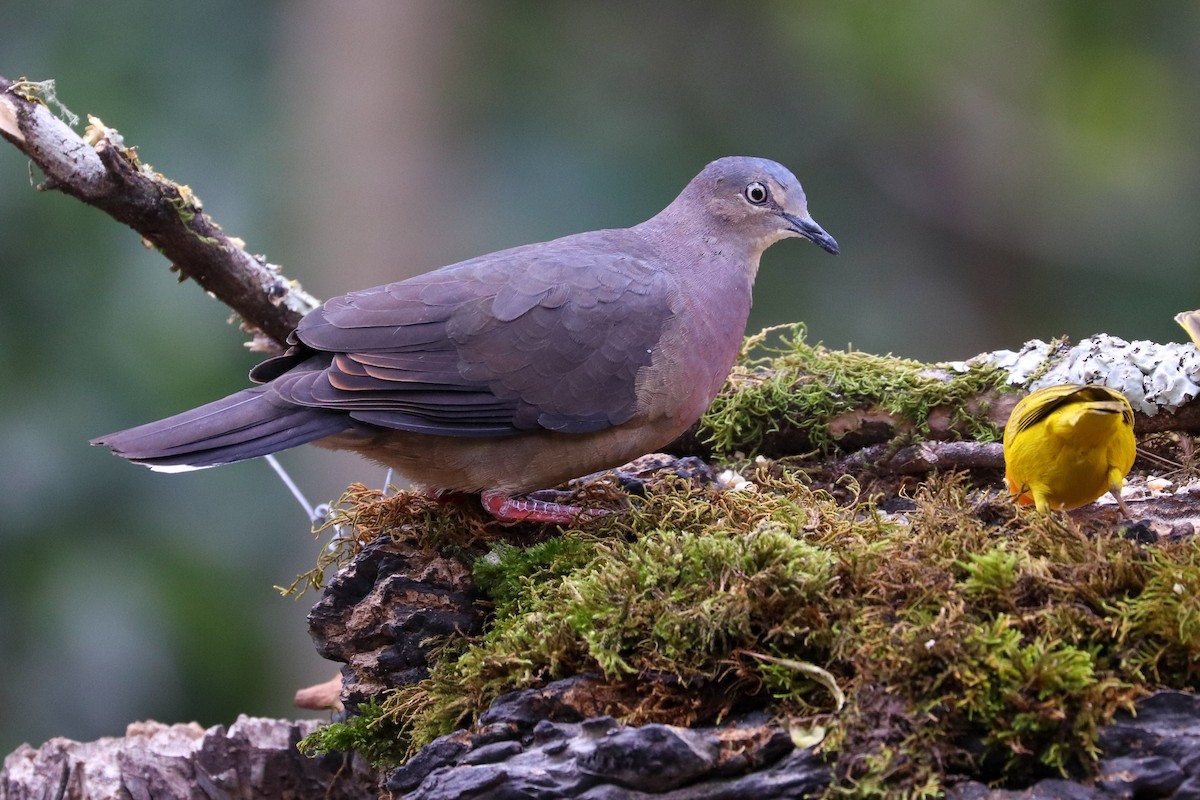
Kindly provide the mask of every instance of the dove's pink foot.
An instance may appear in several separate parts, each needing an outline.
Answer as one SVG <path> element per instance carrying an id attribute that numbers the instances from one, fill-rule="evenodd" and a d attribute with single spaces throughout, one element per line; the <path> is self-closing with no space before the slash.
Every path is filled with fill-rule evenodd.
<path id="1" fill-rule="evenodd" d="M 602 515 L 609 512 L 596 509 L 585 509 L 581 507 L 534 499 L 528 497 L 514 498 L 497 491 L 486 491 L 480 494 L 481 504 L 492 516 L 501 521 L 518 522 L 525 521 L 558 524 L 570 524 L 589 517 Z"/>

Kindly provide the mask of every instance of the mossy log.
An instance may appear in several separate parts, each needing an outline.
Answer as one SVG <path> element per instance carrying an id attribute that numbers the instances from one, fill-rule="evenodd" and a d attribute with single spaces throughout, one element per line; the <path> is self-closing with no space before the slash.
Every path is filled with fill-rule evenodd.
<path id="1" fill-rule="evenodd" d="M 1025 393 L 1057 383 L 1095 383 L 1118 390 L 1129 399 L 1135 411 L 1136 433 L 1200 432 L 1200 353 L 1193 344 L 1130 342 L 1101 333 L 1073 345 L 1066 340 L 1028 342 L 1018 351 L 992 351 L 959 362 L 925 363 L 910 359 L 831 349 L 808 343 L 803 325 L 793 324 L 767 329 L 749 338 L 726 386 L 702 420 L 665 450 L 673 454 L 730 457 L 738 452 L 781 458 L 814 452 L 846 456 L 874 446 L 874 450 L 841 461 L 842 467 L 869 466 L 879 471 L 924 472 L 911 454 L 902 455 L 906 442 L 925 443 L 929 469 L 1003 467 L 1001 450 L 986 445 L 998 441 L 1010 411 Z M 963 442 L 961 446 L 943 447 L 940 442 Z"/>

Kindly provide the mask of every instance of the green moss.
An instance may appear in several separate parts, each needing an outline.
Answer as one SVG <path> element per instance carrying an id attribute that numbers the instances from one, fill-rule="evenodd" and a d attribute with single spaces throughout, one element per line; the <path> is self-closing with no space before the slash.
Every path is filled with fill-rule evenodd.
<path id="1" fill-rule="evenodd" d="M 453 662 L 439 662 L 431 678 L 434 686 L 454 687 L 441 695 L 454 700 L 466 692 L 477 709 L 503 691 L 594 669 L 615 680 L 648 672 L 675 675 L 680 689 L 727 679 L 735 649 L 772 645 L 815 650 L 828 645 L 827 626 L 815 611 L 821 594 L 829 589 L 832 561 L 828 553 L 797 538 L 781 525 L 766 522 L 741 536 L 716 527 L 689 531 L 655 529 L 631 542 L 622 537 L 587 539 L 588 556 L 564 574 L 559 569 L 583 553 L 584 546 L 570 543 L 556 552 L 571 554 L 555 568 L 546 568 L 544 559 L 531 573 L 529 560 L 517 556 L 510 547 L 502 547 L 486 560 L 487 585 L 500 589 L 495 620 L 483 637 Z M 810 694 L 817 684 L 805 676 L 790 671 L 788 684 L 777 691 L 800 694 L 793 684 L 804 683 Z M 581 532 L 565 533 L 566 542 L 580 542 Z M 553 551 L 547 544 L 535 549 L 544 555 Z"/>
<path id="2" fill-rule="evenodd" d="M 727 386 L 701 419 L 700 435 L 716 452 L 730 454 L 736 451 L 754 452 L 768 434 L 788 427 L 804 433 L 812 447 L 828 453 L 836 446 L 837 438 L 828 425 L 836 416 L 871 407 L 895 415 L 906 425 L 905 435 L 919 437 L 929 432 L 930 414 L 937 408 L 946 413 L 953 426 L 972 439 L 999 440 L 999 431 L 986 417 L 986 409 L 978 406 L 981 397 L 987 390 L 1004 390 L 1004 372 L 988 366 L 978 366 L 961 373 L 912 360 L 852 351 L 837 351 L 805 342 L 805 327 L 799 323 L 767 329 L 748 339 Z M 768 344 L 768 335 L 777 334 L 778 344 Z"/>
<path id="3" fill-rule="evenodd" d="M 335 722 L 321 727 L 300 741 L 297 746 L 304 753 L 310 756 L 327 754 L 333 752 L 358 752 L 374 765 L 393 765 L 402 763 L 408 748 L 408 737 L 405 731 L 397 726 L 379 703 L 373 701 L 357 707 L 355 715 L 342 722 Z"/>
<path id="4" fill-rule="evenodd" d="M 563 597 L 565 625 L 586 645 L 586 657 L 595 662 L 606 675 L 615 676 L 648 670 L 671 672 L 684 679 L 699 677 L 712 679 L 735 648 L 759 642 L 760 638 L 812 646 L 822 636 L 810 623 L 815 600 L 830 588 L 832 559 L 829 553 L 794 537 L 779 524 L 765 523 L 743 535 L 712 531 L 654 531 L 607 559 L 599 559 L 572 576 L 569 597 Z"/>
<path id="5" fill-rule="evenodd" d="M 916 494 L 917 508 L 901 517 L 882 515 L 861 498 L 842 506 L 795 474 L 770 467 L 753 476 L 760 491 L 689 491 L 674 480 L 652 489 L 636 511 L 523 548 L 499 543 L 475 562 L 475 577 L 494 602 L 494 617 L 484 635 L 448 649 L 425 682 L 399 689 L 348 729 L 335 728 L 323 747 L 339 749 L 358 735 L 362 749 L 389 760 L 472 721 L 499 693 L 586 671 L 601 672 L 611 685 L 655 686 L 618 710 L 626 719 L 691 724 L 714 721 L 736 707 L 762 706 L 792 719 L 820 719 L 831 730 L 825 745 L 842 766 L 837 792 L 857 796 L 926 796 L 946 772 L 973 769 L 961 741 L 982 740 L 994 772 L 1018 783 L 1045 770 L 1064 772 L 1086 768 L 1093 758 L 1096 728 L 1139 693 L 1147 676 L 1160 685 L 1194 689 L 1198 681 L 1200 554 L 1193 543 L 1167 543 L 1151 549 L 1104 530 L 1086 534 L 1064 518 L 990 506 L 982 522 L 967 489 L 956 480 L 931 480 Z M 849 705 L 838 714 L 831 686 L 844 688 Z M 365 741 L 385 734 L 391 745 Z"/>
<path id="6" fill-rule="evenodd" d="M 539 540 L 471 513 L 406 497 L 347 504 L 342 516 L 357 530 L 400 536 L 473 560 L 476 583 L 489 597 L 491 617 L 481 636 L 454 642 L 436 661 L 427 680 L 387 694 L 359 733 L 391 739 L 375 751 L 391 758 L 472 722 L 501 693 L 584 672 L 601 674 L 606 711 L 631 722 L 712 723 L 741 708 L 768 708 L 795 729 L 826 729 L 823 748 L 837 764 L 832 795 L 862 797 L 932 797 L 941 792 L 947 775 L 968 774 L 1018 785 L 1046 774 L 1084 774 L 1094 762 L 1096 732 L 1115 712 L 1152 687 L 1200 689 L 1200 545 L 1193 541 L 1141 544 L 1106 526 L 1085 530 L 1071 517 L 1017 509 L 997 487 L 972 488 L 962 476 L 933 477 L 918 486 L 903 514 L 885 514 L 847 477 L 818 488 L 803 471 L 767 461 L 751 474 L 751 490 L 698 489 L 675 477 L 653 483 L 627 513 L 610 515 Z"/>
<path id="7" fill-rule="evenodd" d="M 959 565 L 966 571 L 967 577 L 963 584 L 963 590 L 969 595 L 979 599 L 990 599 L 995 602 L 1004 602 L 1013 592 L 1019 575 L 1017 555 L 1011 552 L 1002 543 L 983 553 L 970 555 L 967 562 Z"/>
<path id="8" fill-rule="evenodd" d="M 1019 619 L 1004 613 L 987 622 L 980 622 L 964 633 L 954 676 L 944 684 L 955 692 L 949 697 L 938 697 L 939 702 L 951 701 L 955 711 L 985 732 L 984 743 L 1003 747 L 1002 753 L 1037 754 L 1039 762 L 1065 773 L 1074 762 L 1095 756 L 1093 743 L 1098 723 L 1102 721 L 1091 709 L 1106 707 L 1108 693 L 1125 688 L 1115 677 L 1097 677 L 1092 653 L 1040 635 L 1030 639 Z M 1013 758 L 1008 766 L 1020 766 L 1021 758 Z"/>
<path id="9" fill-rule="evenodd" d="M 506 542 L 497 542 L 487 555 L 474 561 L 473 576 L 476 585 L 493 600 L 498 618 L 503 618 L 517 613 L 520 601 L 532 584 L 556 580 L 594 559 L 597 542 L 578 535 L 557 537 L 527 548 L 520 548 Z"/>
<path id="10" fill-rule="evenodd" d="M 1172 543 L 1150 552 L 1140 571 L 1145 580 L 1141 590 L 1107 605 L 1106 610 L 1115 615 L 1116 637 L 1128 661 L 1129 669 L 1137 679 L 1177 685 L 1194 685 L 1200 682 L 1200 543 L 1190 538 L 1186 541 Z"/>

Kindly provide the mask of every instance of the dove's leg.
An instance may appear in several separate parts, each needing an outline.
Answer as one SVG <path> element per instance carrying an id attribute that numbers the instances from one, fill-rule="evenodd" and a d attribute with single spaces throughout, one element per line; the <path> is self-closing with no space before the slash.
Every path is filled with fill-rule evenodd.
<path id="1" fill-rule="evenodd" d="M 570 524 L 592 516 L 602 515 L 609 512 L 597 509 L 585 509 L 581 507 L 534 499 L 528 497 L 514 498 L 497 491 L 484 491 L 480 496 L 483 507 L 494 517 L 500 520 L 513 522 L 526 521 L 559 524 Z"/>

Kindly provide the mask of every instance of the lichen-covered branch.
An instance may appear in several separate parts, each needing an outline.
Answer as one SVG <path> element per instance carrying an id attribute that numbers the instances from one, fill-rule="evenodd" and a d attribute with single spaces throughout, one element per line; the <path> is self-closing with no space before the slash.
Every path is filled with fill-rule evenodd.
<path id="1" fill-rule="evenodd" d="M 840 351 L 806 343 L 802 324 L 776 328 L 748 338 L 745 356 L 734 369 L 727 384 L 698 425 L 666 449 L 674 455 L 762 455 L 773 458 L 817 452 L 844 456 L 846 469 L 877 468 L 897 474 L 920 472 L 920 464 L 932 453 L 940 469 L 1001 466 L 998 448 L 984 448 L 981 443 L 996 442 L 1012 408 L 1026 392 L 1058 383 L 1101 384 L 1122 392 L 1134 406 L 1136 433 L 1200 432 L 1200 353 L 1192 343 L 1128 342 L 1103 333 L 1076 343 L 1031 341 L 1017 351 L 988 352 L 963 362 L 934 364 L 852 351 Z M 923 450 L 901 450 L 908 443 L 926 443 Z M 768 342 L 768 333 L 777 333 L 776 341 Z"/>
<path id="2" fill-rule="evenodd" d="M 47 177 L 37 188 L 60 191 L 98 208 L 138 232 L 146 244 L 160 251 L 181 275 L 190 278 L 236 312 L 255 339 L 251 348 L 269 352 L 277 351 L 301 317 L 318 303 L 263 259 L 248 252 L 241 241 L 229 236 L 202 210 L 200 200 L 186 187 L 160 175 L 123 144 L 121 135 L 92 116 L 83 137 L 52 113 L 46 102 L 55 102 L 52 82 L 37 83 L 0 77 L 0 135 L 27 155 Z"/>

